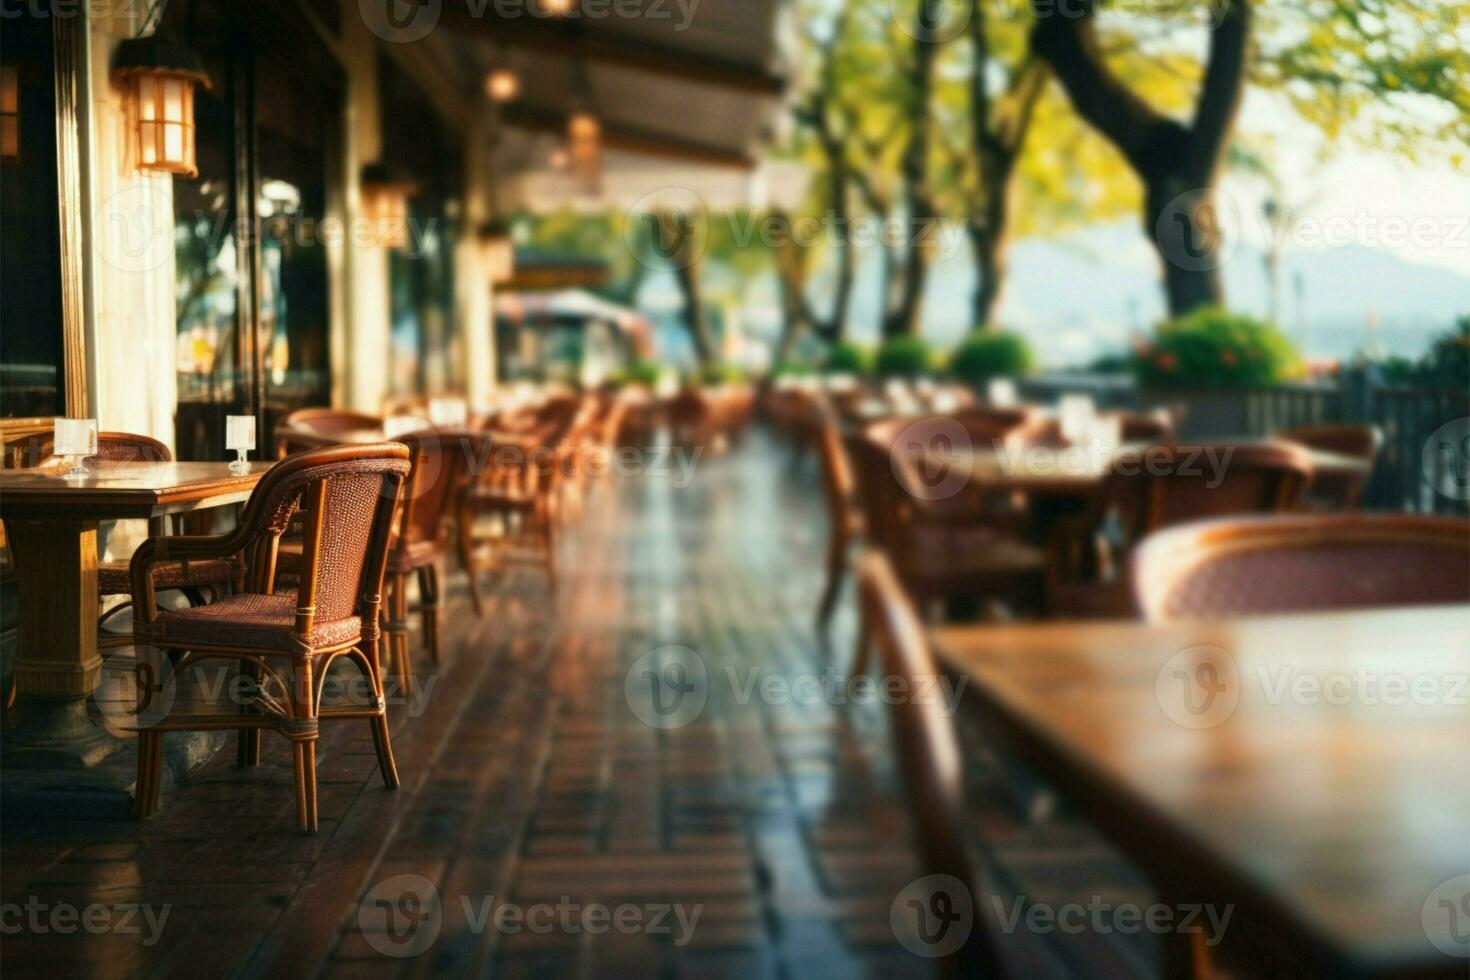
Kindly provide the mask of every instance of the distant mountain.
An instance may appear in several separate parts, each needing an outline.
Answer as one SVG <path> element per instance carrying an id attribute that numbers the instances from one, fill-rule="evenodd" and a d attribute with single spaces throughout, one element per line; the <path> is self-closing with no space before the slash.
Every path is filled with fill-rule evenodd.
<path id="1" fill-rule="evenodd" d="M 1132 331 L 1148 329 L 1165 315 L 1157 257 L 1143 236 L 1132 224 L 1096 228 L 1059 240 L 1027 239 L 1013 245 L 1001 320 L 1030 337 L 1044 363 L 1057 366 L 1088 361 L 1101 353 L 1124 348 Z M 1389 251 L 1354 245 L 1335 249 L 1290 252 L 1282 257 L 1279 311 L 1283 327 L 1315 357 L 1346 357 L 1369 342 L 1410 357 L 1420 354 L 1431 336 L 1447 328 L 1456 315 L 1470 311 L 1470 279 L 1445 269 L 1411 263 Z M 925 300 L 925 333 L 938 344 L 954 343 L 968 330 L 974 274 L 967 247 L 962 246 L 937 260 L 930 274 Z M 1225 288 L 1230 307 L 1264 316 L 1269 306 L 1262 252 L 1241 245 L 1223 268 Z M 879 257 L 873 252 L 862 261 L 852 323 L 860 340 L 876 334 L 877 289 L 869 288 L 879 273 Z M 827 281 L 813 287 L 813 296 L 827 296 Z M 1302 304 L 1298 312 L 1295 281 L 1300 276 Z"/>

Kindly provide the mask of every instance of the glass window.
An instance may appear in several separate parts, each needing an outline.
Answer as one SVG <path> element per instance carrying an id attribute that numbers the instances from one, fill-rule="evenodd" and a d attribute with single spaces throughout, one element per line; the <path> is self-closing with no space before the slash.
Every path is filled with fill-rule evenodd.
<path id="1" fill-rule="evenodd" d="M 0 65 L 4 65 L 5 101 L 14 110 L 6 118 L 14 130 L 13 149 L 0 163 L 0 350 L 0 417 L 15 418 L 65 415 L 65 385 L 52 40 L 52 22 L 50 18 L 21 17 L 7 20 L 0 42 Z"/>

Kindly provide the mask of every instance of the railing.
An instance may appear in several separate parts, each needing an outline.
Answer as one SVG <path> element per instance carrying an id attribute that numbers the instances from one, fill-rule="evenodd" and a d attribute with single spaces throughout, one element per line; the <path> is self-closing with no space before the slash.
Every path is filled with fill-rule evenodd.
<path id="1" fill-rule="evenodd" d="M 1385 441 L 1372 480 L 1364 495 L 1364 506 L 1369 509 L 1443 513 L 1470 513 L 1470 390 L 1386 385 L 1361 372 L 1350 372 L 1334 383 L 1291 384 L 1239 390 L 1246 407 L 1247 435 L 1261 438 L 1296 426 L 1341 422 L 1374 424 L 1382 430 Z M 1127 376 L 1059 373 L 1027 379 L 1019 386 L 1027 400 L 1051 401 L 1067 393 L 1090 393 L 1100 407 L 1126 409 L 1138 406 L 1137 389 Z"/>

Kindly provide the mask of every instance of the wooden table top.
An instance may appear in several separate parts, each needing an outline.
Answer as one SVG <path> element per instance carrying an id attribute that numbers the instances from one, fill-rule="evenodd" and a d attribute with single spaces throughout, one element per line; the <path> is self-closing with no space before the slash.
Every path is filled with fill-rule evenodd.
<path id="1" fill-rule="evenodd" d="M 251 461 L 249 473 L 237 475 L 230 472 L 228 462 L 119 462 L 93 460 L 93 472 L 77 484 L 66 480 L 58 469 L 45 466 L 27 469 L 0 471 L 0 518 L 79 517 L 100 520 L 143 518 L 244 502 L 271 462 Z"/>
<path id="2" fill-rule="evenodd" d="M 930 634 L 941 662 L 970 678 L 966 699 L 993 733 L 1027 757 L 1155 878 L 1204 902 L 1236 903 L 1241 916 L 1278 936 L 1322 950 L 1338 967 L 1375 973 L 1409 970 L 1465 976 L 1466 963 L 1436 949 L 1431 932 L 1445 942 L 1453 916 L 1463 934 L 1470 904 L 1440 906 L 1470 900 L 1470 769 L 1470 605 L 1239 619 L 1215 624 L 1086 623 L 940 628 Z"/>
<path id="3" fill-rule="evenodd" d="M 1148 443 L 1122 446 L 1116 452 L 1094 450 L 1084 447 L 1019 446 L 1012 449 L 996 449 L 988 447 L 955 447 L 934 452 L 933 466 L 953 465 L 968 468 L 973 482 L 1036 492 L 1085 492 L 1099 485 L 1108 474 L 1117 455 L 1135 449 L 1147 449 Z M 1316 472 L 1337 474 L 1365 471 L 1371 466 L 1359 458 L 1303 447 L 1308 454 Z M 1233 445 L 1252 444 L 1263 440 L 1236 440 Z M 1201 460 L 1202 467 L 1211 465 L 1208 460 Z"/>

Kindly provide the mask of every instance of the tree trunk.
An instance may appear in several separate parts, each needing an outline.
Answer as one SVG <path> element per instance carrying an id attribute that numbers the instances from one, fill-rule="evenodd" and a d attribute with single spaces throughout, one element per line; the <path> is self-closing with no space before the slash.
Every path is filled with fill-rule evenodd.
<path id="1" fill-rule="evenodd" d="M 995 178 L 985 185 L 985 203 L 980 215 L 967 226 L 973 250 L 977 279 L 972 308 L 972 328 L 995 328 L 998 309 L 1008 269 L 1011 169 L 1010 160 L 991 168 Z"/>
<path id="2" fill-rule="evenodd" d="M 1150 182 L 1147 188 L 1147 219 L 1145 229 L 1160 256 L 1169 316 L 1176 318 L 1203 306 L 1223 305 L 1223 292 L 1218 271 L 1222 264 L 1220 219 L 1210 184 L 1213 174 L 1197 179 L 1188 175 L 1175 174 Z"/>
<path id="3" fill-rule="evenodd" d="M 688 216 L 681 211 L 672 211 L 661 214 L 655 224 L 661 237 L 661 252 L 670 259 L 683 300 L 683 318 L 700 365 L 706 366 L 714 362 L 714 345 L 710 336 L 704 308 L 701 299 L 698 246 L 696 239 L 696 230 L 690 227 Z"/>
<path id="4" fill-rule="evenodd" d="M 708 325 L 701 299 L 700 283 L 697 261 L 679 266 L 675 271 L 684 303 L 684 319 L 700 365 L 707 366 L 715 362 L 713 342 L 709 334 Z"/>
<path id="5" fill-rule="evenodd" d="M 1145 231 L 1161 256 L 1169 315 L 1177 317 L 1207 304 L 1224 304 L 1219 274 L 1221 231 L 1212 188 L 1243 97 L 1251 35 L 1251 0 L 1222 0 L 1224 15 L 1209 36 L 1209 48 L 1200 94 L 1192 120 L 1186 124 L 1156 111 L 1110 70 L 1101 49 L 1095 19 L 1097 0 L 1080 0 L 1079 17 L 1043 16 L 1044 6 L 1036 5 L 1038 17 L 1032 31 L 1032 47 L 1049 62 L 1079 115 L 1104 136 L 1122 153 L 1146 187 Z"/>

